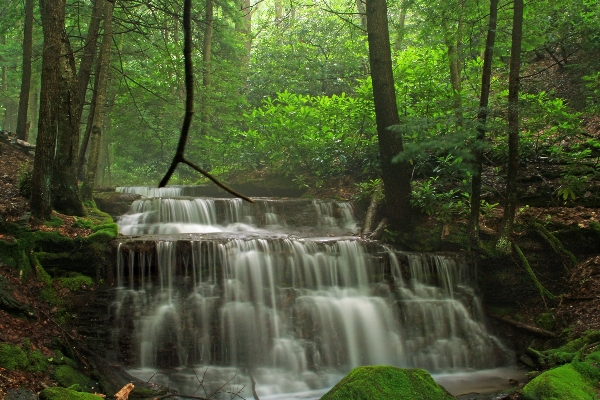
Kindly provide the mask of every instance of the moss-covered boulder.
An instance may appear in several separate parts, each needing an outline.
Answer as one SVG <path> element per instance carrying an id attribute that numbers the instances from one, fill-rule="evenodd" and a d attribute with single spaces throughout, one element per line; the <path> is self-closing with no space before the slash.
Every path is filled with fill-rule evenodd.
<path id="1" fill-rule="evenodd" d="M 71 387 L 74 385 L 78 385 L 82 390 L 89 392 L 93 392 L 98 389 L 96 383 L 88 377 L 84 375 L 68 365 L 61 365 L 55 368 L 53 375 L 54 379 L 58 382 L 59 385 L 66 388 Z"/>
<path id="2" fill-rule="evenodd" d="M 432 379 L 429 373 L 421 369 L 405 369 L 389 366 L 366 366 L 355 368 L 327 393 L 320 400 L 376 400 L 380 399 L 411 400 L 446 400 L 455 398 Z"/>
<path id="3" fill-rule="evenodd" d="M 39 395 L 39 400 L 97 400 L 101 399 L 101 397 L 90 393 L 80 392 L 71 389 L 56 387 L 48 388 L 42 391 Z"/>
<path id="4" fill-rule="evenodd" d="M 6 343 L 0 343 L 0 367 L 4 368 L 8 370 L 22 370 L 26 368 L 28 364 L 28 361 L 26 353 L 20 347 Z"/>
<path id="5" fill-rule="evenodd" d="M 576 400 L 597 400 L 597 391 L 596 389 L 597 381 L 593 381 L 587 374 L 580 373 L 574 364 L 568 364 L 546 371 L 535 378 L 524 387 L 522 391 L 523 398 L 526 400 L 561 400 L 565 399 Z"/>

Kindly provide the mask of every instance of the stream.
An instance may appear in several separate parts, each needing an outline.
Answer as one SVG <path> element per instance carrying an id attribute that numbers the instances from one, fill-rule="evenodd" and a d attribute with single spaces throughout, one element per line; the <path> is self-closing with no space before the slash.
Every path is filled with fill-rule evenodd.
<path id="1" fill-rule="evenodd" d="M 385 244 L 352 236 L 357 227 L 351 203 L 308 199 L 257 198 L 254 205 L 234 198 L 200 198 L 189 188 L 160 188 L 130 187 L 117 190 L 143 195 L 118 222 L 122 235 L 117 253 L 116 288 L 110 310 L 112 325 L 111 340 L 119 361 L 135 377 L 197 396 L 207 396 L 218 390 L 225 392 L 214 398 L 252 398 L 250 375 L 255 379 L 259 399 L 318 399 L 355 366 L 381 364 L 426 369 L 454 395 L 507 389 L 509 377 L 521 381 L 524 374 L 514 369 L 512 353 L 487 329 L 476 285 L 476 270 L 460 254 L 400 252 Z"/>

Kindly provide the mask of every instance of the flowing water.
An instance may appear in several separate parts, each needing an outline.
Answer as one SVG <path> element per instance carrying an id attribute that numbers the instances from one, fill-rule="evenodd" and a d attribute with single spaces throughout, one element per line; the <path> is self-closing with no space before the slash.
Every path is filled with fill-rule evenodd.
<path id="1" fill-rule="evenodd" d="M 183 188 L 123 188 L 119 190 L 144 194 L 119 221 L 122 234 L 134 236 L 122 238 L 118 250 L 115 300 L 111 310 L 114 320 L 113 342 L 122 362 L 131 366 L 132 375 L 177 389 L 182 393 L 204 395 L 221 387 L 252 399 L 248 377 L 252 373 L 260 399 L 318 398 L 355 366 L 379 364 L 424 368 L 449 382 L 455 375 L 505 366 L 510 356 L 501 343 L 487 331 L 475 285 L 475 269 L 457 254 L 427 254 L 400 252 L 377 242 L 365 241 L 351 235 L 356 227 L 350 203 L 299 199 L 292 200 L 258 199 L 255 205 L 236 199 L 183 198 Z M 197 389 L 202 378 L 205 388 Z"/>

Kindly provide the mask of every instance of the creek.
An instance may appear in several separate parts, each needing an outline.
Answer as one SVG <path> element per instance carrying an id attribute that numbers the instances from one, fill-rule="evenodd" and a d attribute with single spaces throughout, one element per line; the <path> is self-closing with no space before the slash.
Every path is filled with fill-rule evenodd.
<path id="1" fill-rule="evenodd" d="M 351 203 L 325 200 L 257 198 L 255 205 L 230 198 L 202 198 L 191 188 L 172 187 L 163 189 L 135 187 L 118 191 L 143 194 L 118 221 L 122 235 L 118 242 L 114 300 L 110 307 L 112 348 L 116 349 L 116 361 L 128 367 L 132 376 L 176 389 L 183 393 L 205 396 L 220 388 L 252 399 L 250 376 L 254 377 L 260 399 L 318 399 L 354 366 L 382 364 L 426 369 L 453 393 L 505 388 L 509 377 L 514 377 L 512 353 L 487 330 L 476 283 L 476 269 L 460 254 L 403 252 L 376 241 L 368 241 L 352 235 L 357 228 Z"/>

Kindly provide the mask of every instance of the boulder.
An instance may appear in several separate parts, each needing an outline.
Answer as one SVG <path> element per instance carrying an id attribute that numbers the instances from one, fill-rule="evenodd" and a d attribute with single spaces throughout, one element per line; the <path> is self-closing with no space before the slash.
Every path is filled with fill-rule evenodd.
<path id="1" fill-rule="evenodd" d="M 454 398 L 446 389 L 436 383 L 427 371 L 420 369 L 405 369 L 389 366 L 362 366 L 354 369 L 327 393 L 320 400 L 379 400 L 389 399 L 402 400 L 449 400 Z"/>
<path id="2" fill-rule="evenodd" d="M 546 371 L 532 380 L 523 388 L 522 393 L 523 399 L 528 400 L 559 400 L 563 399 L 578 400 L 597 400 L 596 382 L 578 371 L 575 364 L 568 364 Z"/>

